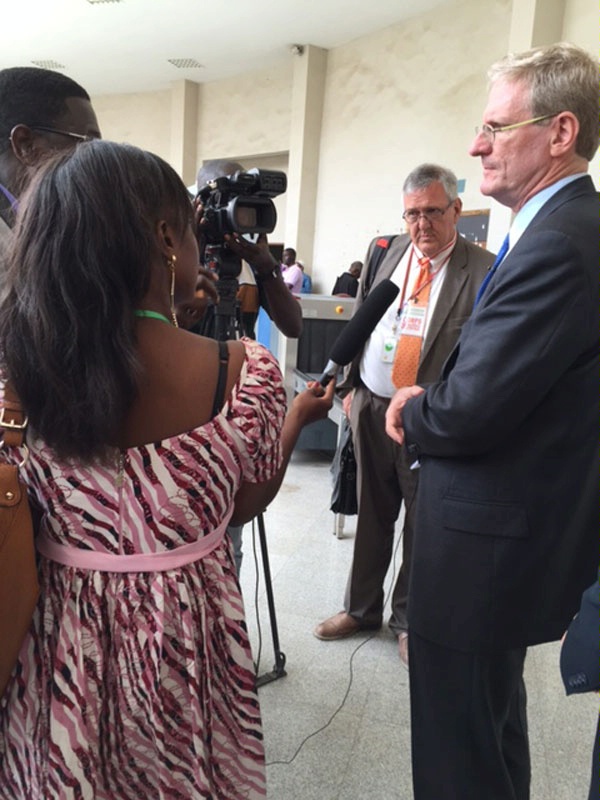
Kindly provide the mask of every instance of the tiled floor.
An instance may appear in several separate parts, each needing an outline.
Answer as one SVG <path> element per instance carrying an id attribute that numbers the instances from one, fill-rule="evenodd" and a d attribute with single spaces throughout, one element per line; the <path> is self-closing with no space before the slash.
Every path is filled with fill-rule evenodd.
<path id="1" fill-rule="evenodd" d="M 355 517 L 346 518 L 343 539 L 333 535 L 333 515 L 329 510 L 331 488 L 329 471 L 330 455 L 316 451 L 294 453 L 282 490 L 264 516 L 280 647 L 286 658 L 286 675 L 259 688 L 266 743 L 270 800 L 408 800 L 412 799 L 410 764 L 410 737 L 408 675 L 399 660 L 396 640 L 386 627 L 372 636 L 361 635 L 337 642 L 321 642 L 311 634 L 316 623 L 340 609 L 352 552 Z M 531 800 L 586 800 L 589 764 L 598 711 L 597 695 L 565 697 L 558 668 L 558 643 L 530 649 L 526 669 L 533 771 Z M 260 654 L 259 676 L 272 671 L 275 661 L 271 624 L 264 589 L 263 566 L 258 532 L 249 523 L 244 530 L 244 556 L 242 584 L 255 658 Z M 260 583 L 256 584 L 257 564 Z"/>

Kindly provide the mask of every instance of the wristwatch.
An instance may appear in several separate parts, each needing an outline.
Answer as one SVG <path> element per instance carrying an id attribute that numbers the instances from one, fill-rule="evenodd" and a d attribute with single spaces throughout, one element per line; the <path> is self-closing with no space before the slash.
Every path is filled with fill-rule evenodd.
<path id="1" fill-rule="evenodd" d="M 270 271 L 265 273 L 261 273 L 255 272 L 255 276 L 257 281 L 262 283 L 273 279 L 277 279 L 281 274 L 281 268 L 279 264 L 275 264 Z"/>

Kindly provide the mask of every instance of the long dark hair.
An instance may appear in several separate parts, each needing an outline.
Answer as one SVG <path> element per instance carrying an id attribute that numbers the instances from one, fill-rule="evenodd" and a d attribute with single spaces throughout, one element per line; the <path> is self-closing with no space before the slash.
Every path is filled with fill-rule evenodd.
<path id="1" fill-rule="evenodd" d="M 167 219 L 182 236 L 193 212 L 187 190 L 175 171 L 159 157 L 131 146 L 95 140 L 59 155 L 42 167 L 22 199 L 15 231 L 15 240 L 0 299 L 0 340 L 3 370 L 12 382 L 28 415 L 31 426 L 60 458 L 72 458 L 85 462 L 108 457 L 136 391 L 139 374 L 133 312 L 149 288 L 151 265 L 161 257 L 156 232 L 157 221 Z"/>

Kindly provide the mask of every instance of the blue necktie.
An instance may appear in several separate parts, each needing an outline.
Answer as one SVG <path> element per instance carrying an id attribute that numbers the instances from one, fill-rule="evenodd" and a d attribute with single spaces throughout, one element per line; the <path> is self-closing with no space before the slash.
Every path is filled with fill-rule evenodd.
<path id="1" fill-rule="evenodd" d="M 475 299 L 474 308 L 476 307 L 495 272 L 505 256 L 509 248 L 509 234 L 507 234 L 504 240 L 493 264 L 483 281 L 479 289 Z"/>

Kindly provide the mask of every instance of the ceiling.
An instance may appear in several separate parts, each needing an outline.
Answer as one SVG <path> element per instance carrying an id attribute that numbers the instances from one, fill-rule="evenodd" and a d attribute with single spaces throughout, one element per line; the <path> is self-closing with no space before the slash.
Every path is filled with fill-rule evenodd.
<path id="1" fill-rule="evenodd" d="M 78 81 L 93 95 L 161 90 L 182 79 L 204 82 L 276 66 L 291 58 L 290 46 L 311 44 L 328 50 L 444 4 L 446 0 L 29 0 L 22 6 L 17 2 L 2 2 L 3 42 L 0 51 L 0 68 L 37 64 L 63 72 Z M 192 61 L 194 65 L 181 68 L 170 63 L 169 59 Z"/>

